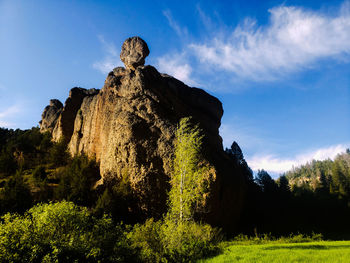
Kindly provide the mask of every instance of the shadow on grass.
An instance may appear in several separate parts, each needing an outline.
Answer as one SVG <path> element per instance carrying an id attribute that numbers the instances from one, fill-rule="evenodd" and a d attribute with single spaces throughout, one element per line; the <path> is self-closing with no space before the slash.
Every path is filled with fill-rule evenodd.
<path id="1" fill-rule="evenodd" d="M 296 249 L 315 250 L 320 250 L 339 249 L 343 249 L 347 248 L 350 249 L 350 245 L 340 245 L 332 246 L 316 245 L 312 244 L 308 245 L 305 244 L 306 245 L 283 246 L 279 246 L 267 247 L 263 249 L 266 250 L 270 250 L 287 249 L 291 250 Z"/>
<path id="2" fill-rule="evenodd" d="M 197 262 L 201 262 L 208 259 L 213 258 L 220 255 L 224 253 L 224 250 L 222 248 L 216 247 L 215 249 L 211 250 L 208 254 L 203 257 L 197 260 L 200 260 Z"/>

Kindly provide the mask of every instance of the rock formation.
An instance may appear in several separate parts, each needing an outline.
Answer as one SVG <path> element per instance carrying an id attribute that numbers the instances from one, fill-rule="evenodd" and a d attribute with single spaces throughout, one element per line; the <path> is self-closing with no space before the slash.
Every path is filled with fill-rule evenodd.
<path id="1" fill-rule="evenodd" d="M 74 128 L 74 123 L 78 112 L 85 97 L 89 97 L 98 94 L 99 90 L 95 89 L 86 90 L 86 89 L 76 87 L 70 90 L 69 96 L 65 102 L 64 108 L 61 111 L 59 116 L 56 121 L 55 126 L 52 133 L 53 139 L 58 142 L 61 138 L 67 141 L 69 141 L 72 136 Z"/>
<path id="2" fill-rule="evenodd" d="M 58 118 L 63 108 L 63 104 L 58 100 L 57 99 L 54 99 L 50 100 L 50 105 L 46 106 L 42 114 L 42 120 L 39 122 L 40 126 L 40 131 L 43 132 L 47 131 L 52 132 L 56 124 Z"/>
<path id="3" fill-rule="evenodd" d="M 235 168 L 233 164 L 223 150 L 221 138 L 218 131 L 223 111 L 221 102 L 201 89 L 188 87 L 180 81 L 168 75 L 159 73 L 153 66 L 144 66 L 144 61 L 149 52 L 146 43 L 139 37 L 128 38 L 124 43 L 120 57 L 125 64 L 125 68 L 119 66 L 109 73 L 101 90 L 87 90 L 79 88 L 72 89 L 63 109 L 56 111 L 59 116 L 55 121 L 45 119 L 52 115 L 44 114 L 50 106 L 45 109 L 41 123 L 41 131 L 51 131 L 55 141 L 64 138 L 68 143 L 69 151 L 74 155 L 85 153 L 99 162 L 102 179 L 108 176 L 114 176 L 118 178 L 127 177 L 143 211 L 150 216 L 158 216 L 165 211 L 169 178 L 172 172 L 172 162 L 174 151 L 174 134 L 180 119 L 184 117 L 192 116 L 194 121 L 199 124 L 203 131 L 205 136 L 203 147 L 205 158 L 216 168 L 215 181 L 211 187 L 210 200 L 208 204 L 210 212 L 202 217 L 208 222 L 228 229 L 235 226 L 239 218 L 244 192 L 244 178 Z"/>
<path id="4" fill-rule="evenodd" d="M 145 59 L 149 54 L 149 50 L 147 45 L 146 42 L 139 37 L 132 37 L 130 38 L 129 38 L 123 43 L 122 48 L 120 55 L 120 58 L 124 64 L 127 69 L 131 69 L 134 70 L 139 66 L 143 66 L 145 63 Z"/>

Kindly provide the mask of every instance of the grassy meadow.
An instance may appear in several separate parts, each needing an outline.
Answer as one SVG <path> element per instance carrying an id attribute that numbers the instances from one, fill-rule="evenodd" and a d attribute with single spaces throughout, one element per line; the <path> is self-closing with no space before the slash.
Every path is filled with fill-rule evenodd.
<path id="1" fill-rule="evenodd" d="M 267 263 L 276 262 L 305 262 L 310 263 L 315 262 L 319 263 L 323 262 L 338 263 L 350 262 L 350 241 L 320 241 L 304 243 L 281 243 L 272 241 L 262 244 L 248 244 L 226 243 L 223 248 L 223 252 L 219 255 L 208 259 L 197 261 L 203 263 L 239 262 L 245 262 L 249 263 L 258 262 L 269 262 Z"/>

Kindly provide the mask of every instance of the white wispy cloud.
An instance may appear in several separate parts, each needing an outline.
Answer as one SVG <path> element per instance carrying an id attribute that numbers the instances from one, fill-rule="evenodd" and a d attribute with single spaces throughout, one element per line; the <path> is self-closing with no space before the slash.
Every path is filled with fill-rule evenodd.
<path id="1" fill-rule="evenodd" d="M 320 160 L 333 159 L 340 153 L 344 152 L 350 145 L 348 144 L 339 144 L 323 148 L 318 149 L 301 154 L 297 155 L 293 158 L 280 158 L 276 156 L 272 155 L 257 155 L 253 156 L 247 160 L 249 166 L 255 171 L 262 169 L 275 174 L 280 174 L 289 170 L 293 168 L 314 160 Z"/>
<path id="2" fill-rule="evenodd" d="M 194 86 L 199 84 L 193 79 L 191 75 L 192 71 L 192 68 L 188 61 L 187 61 L 185 53 L 179 54 L 175 53 L 177 54 L 165 55 L 156 59 L 157 63 L 157 67 L 160 72 L 163 72 L 172 76 L 182 81 L 188 85 Z"/>
<path id="3" fill-rule="evenodd" d="M 102 48 L 105 53 L 105 54 L 104 58 L 100 61 L 95 62 L 92 66 L 96 69 L 100 71 L 101 73 L 106 74 L 113 70 L 113 68 L 117 67 L 118 66 L 122 66 L 122 64 L 119 57 L 119 53 L 118 50 L 114 44 L 105 40 L 103 36 L 99 35 L 98 38 L 101 44 L 102 44 Z"/>
<path id="4" fill-rule="evenodd" d="M 200 18 L 202 23 L 206 29 L 207 30 L 212 30 L 214 28 L 214 24 L 212 20 L 202 9 L 198 3 L 196 7 L 199 17 Z"/>
<path id="5" fill-rule="evenodd" d="M 0 127 L 14 128 L 16 124 L 11 121 L 17 114 L 21 112 L 21 108 L 20 105 L 16 104 L 1 110 L 0 113 Z"/>
<path id="6" fill-rule="evenodd" d="M 176 33 L 179 37 L 182 37 L 188 35 L 188 31 L 187 28 L 183 27 L 181 27 L 175 19 L 174 19 L 170 10 L 165 10 L 164 9 L 163 14 L 167 19 L 170 26 Z"/>
<path id="7" fill-rule="evenodd" d="M 209 41 L 201 41 L 189 44 L 186 48 L 190 50 L 200 62 L 215 70 L 223 70 L 234 73 L 239 78 L 245 78 L 255 80 L 273 80 L 287 73 L 294 72 L 308 67 L 312 67 L 321 59 L 333 58 L 343 60 L 349 58 L 350 50 L 350 3 L 346 1 L 335 15 L 328 15 L 321 12 L 308 10 L 298 7 L 279 6 L 269 10 L 270 16 L 269 24 L 262 26 L 258 26 L 256 21 L 248 18 L 233 30 L 229 32 L 214 34 Z"/>

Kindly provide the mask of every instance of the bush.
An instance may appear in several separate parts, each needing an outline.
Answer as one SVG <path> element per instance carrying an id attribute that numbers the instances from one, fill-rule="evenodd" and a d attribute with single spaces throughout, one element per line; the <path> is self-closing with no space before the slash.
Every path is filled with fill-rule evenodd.
<path id="1" fill-rule="evenodd" d="M 129 262 L 135 260 L 133 251 L 128 246 L 121 226 L 114 226 L 111 219 L 104 217 L 100 219 L 93 218 L 86 208 L 79 207 L 70 202 L 64 202 L 59 203 L 41 204 L 33 207 L 23 216 L 15 214 L 7 214 L 2 217 L 3 222 L 0 225 L 0 262 Z"/>
<path id="2" fill-rule="evenodd" d="M 166 220 L 162 221 L 154 221 L 153 219 L 149 219 L 142 225 L 135 225 L 133 229 L 128 235 L 130 241 L 133 248 L 139 250 L 140 258 L 143 262 L 193 262 L 201 258 L 212 255 L 218 252 L 218 243 L 221 239 L 220 233 L 209 225 L 196 223 L 192 221 L 176 224 L 171 221 Z"/>
<path id="3" fill-rule="evenodd" d="M 70 155 L 68 152 L 67 148 L 67 144 L 65 140 L 63 139 L 62 138 L 59 142 L 55 143 L 54 144 L 50 150 L 50 158 L 49 158 L 54 167 L 57 167 L 66 165 L 70 157 Z"/>
<path id="4" fill-rule="evenodd" d="M 47 178 L 47 174 L 45 168 L 45 167 L 40 165 L 35 168 L 33 172 L 33 176 L 36 182 L 39 183 L 43 181 Z"/>
<path id="5" fill-rule="evenodd" d="M 4 175 L 6 177 L 10 175 L 15 173 L 15 172 L 18 167 L 17 163 L 12 154 L 4 151 L 3 150 L 0 154 L 0 174 Z"/>
<path id="6" fill-rule="evenodd" d="M 286 237 L 281 237 L 279 240 L 286 243 L 303 243 L 307 242 L 320 241 L 323 239 L 323 235 L 322 234 L 318 234 L 312 233 L 312 236 L 301 234 L 300 233 L 295 235 L 294 234 L 290 234 L 290 236 Z"/>
<path id="7" fill-rule="evenodd" d="M 140 255 L 141 262 L 164 262 L 164 248 L 162 242 L 162 233 L 161 229 L 162 221 L 154 221 L 152 218 L 147 220 L 144 224 L 136 224 L 128 235 L 128 239 L 129 239 L 132 247 L 137 250 Z"/>
<path id="8" fill-rule="evenodd" d="M 176 224 L 171 221 L 166 221 L 162 228 L 164 234 L 163 237 L 163 242 L 168 260 L 172 262 L 192 262 L 204 257 L 212 256 L 218 252 L 218 242 L 221 241 L 221 236 L 219 231 L 206 224 L 197 223 L 193 221 L 184 222 L 179 224 Z"/>
<path id="9" fill-rule="evenodd" d="M 140 221 L 141 216 L 140 209 L 138 203 L 137 197 L 133 193 L 126 173 L 122 178 L 117 178 L 113 176 L 108 175 L 103 178 L 103 185 L 100 185 L 97 190 L 97 193 L 99 193 L 95 208 L 94 209 L 94 214 L 99 216 L 105 213 L 111 215 L 114 221 L 118 222 L 122 221 L 128 224 L 134 224 Z"/>
<path id="10" fill-rule="evenodd" d="M 32 197 L 30 189 L 28 185 L 24 182 L 22 173 L 21 171 L 17 171 L 16 175 L 12 177 L 6 182 L 4 187 L 1 193 L 1 202 L 0 202 L 2 210 L 1 213 L 6 212 L 15 212 L 22 213 L 32 206 Z"/>
<path id="11" fill-rule="evenodd" d="M 75 202 L 76 204 L 88 206 L 95 202 L 95 197 L 92 191 L 94 185 L 100 177 L 99 168 L 97 164 L 94 160 L 89 160 L 87 156 L 82 155 L 74 157 L 68 165 L 63 169 L 61 171 L 59 175 L 60 179 L 59 185 L 56 191 L 56 197 L 60 200 L 64 199 Z"/>

